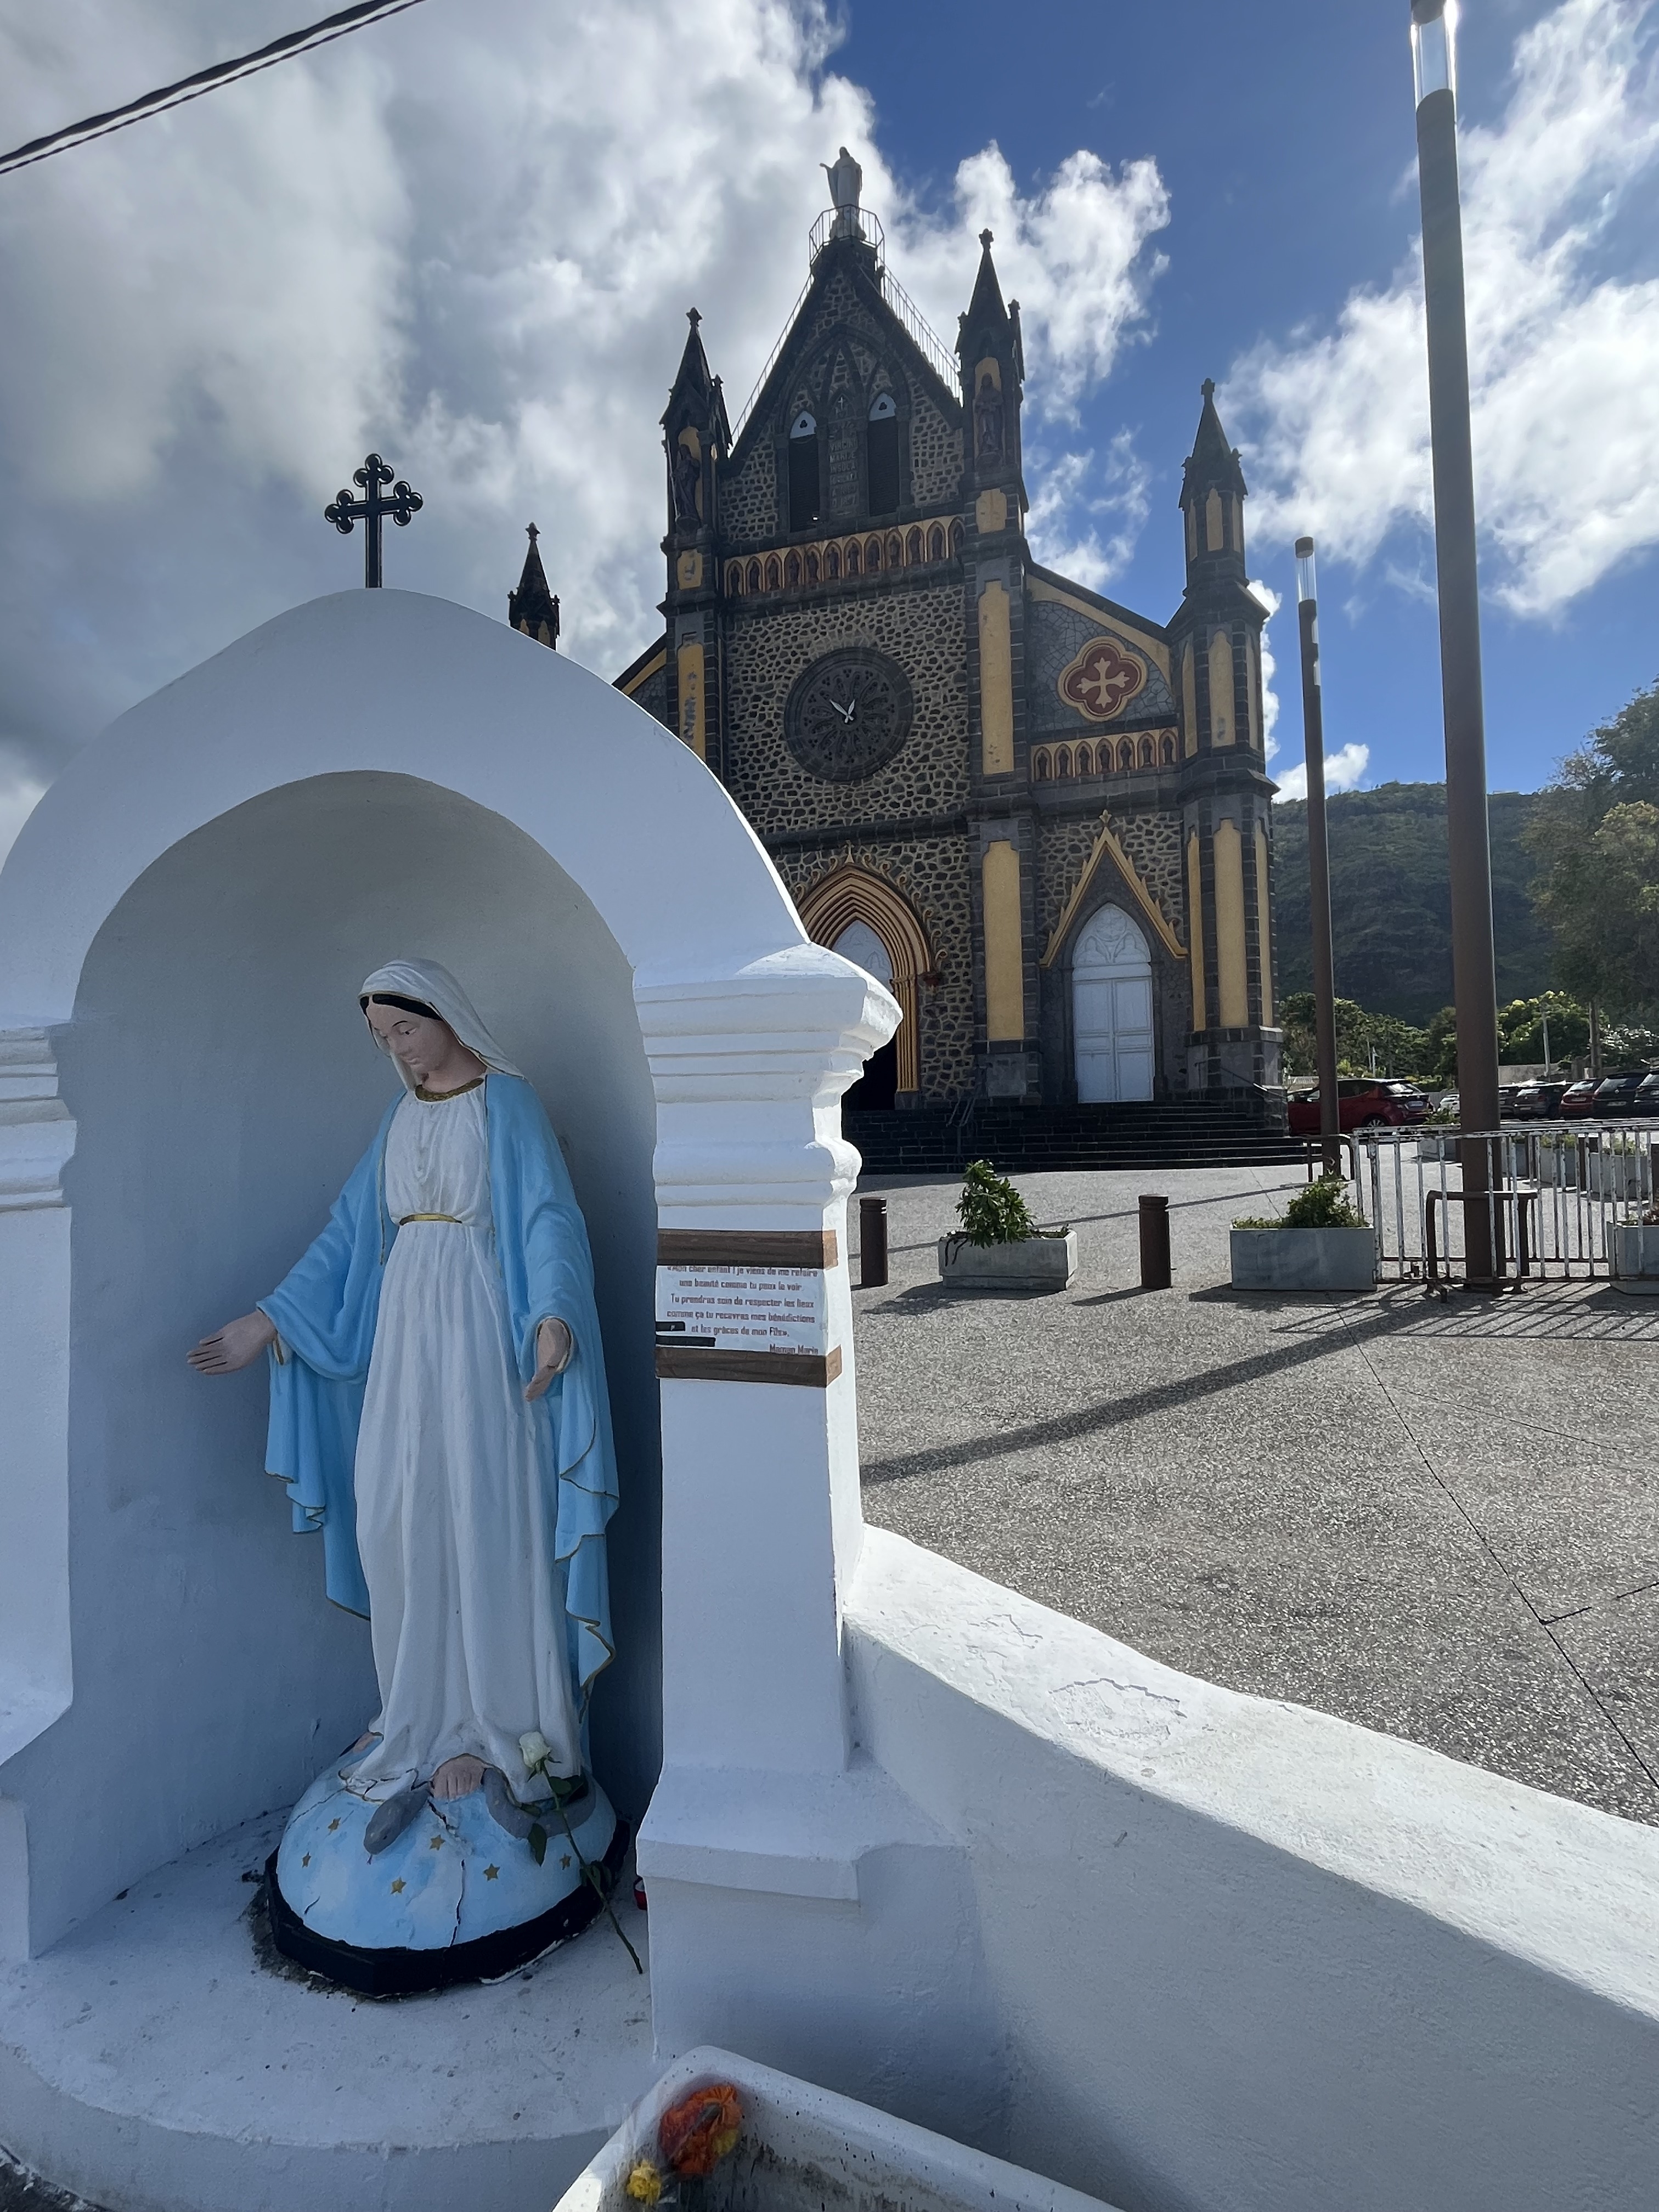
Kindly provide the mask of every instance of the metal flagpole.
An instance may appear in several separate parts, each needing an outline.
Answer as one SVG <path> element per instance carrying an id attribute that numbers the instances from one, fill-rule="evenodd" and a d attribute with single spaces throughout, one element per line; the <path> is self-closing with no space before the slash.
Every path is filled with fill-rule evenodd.
<path id="1" fill-rule="evenodd" d="M 1422 221 L 1444 728 L 1454 981 L 1461 1127 L 1464 1133 L 1495 1131 L 1498 1125 L 1498 1056 L 1464 279 L 1456 137 L 1455 0 L 1411 0 L 1411 22 Z M 1490 1196 L 1493 1145 L 1460 1145 L 1468 1286 L 1496 1288 L 1504 1277 L 1502 1210 Z"/>
<path id="2" fill-rule="evenodd" d="M 1334 1019 L 1334 965 L 1325 785 L 1322 687 L 1319 664 L 1315 541 L 1304 537 L 1295 543 L 1304 714 L 1311 933 L 1322 1173 L 1328 1176 L 1340 1172 L 1340 1103 Z"/>

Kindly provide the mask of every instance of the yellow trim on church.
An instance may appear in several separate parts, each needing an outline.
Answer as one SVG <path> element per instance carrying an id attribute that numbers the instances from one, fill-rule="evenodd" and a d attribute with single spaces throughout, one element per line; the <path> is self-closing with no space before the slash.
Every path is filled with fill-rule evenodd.
<path id="1" fill-rule="evenodd" d="M 1087 617 L 1103 632 L 1116 632 L 1134 641 L 1152 657 L 1168 683 L 1170 679 L 1171 665 L 1168 646 L 1132 622 L 1093 605 L 1037 577 L 1027 575 L 1024 586 L 1030 598 L 1062 605 Z"/>
<path id="2" fill-rule="evenodd" d="M 1119 869 L 1129 888 L 1165 948 L 1174 958 L 1185 960 L 1188 953 L 1112 830 L 1109 815 L 1102 817 L 1102 826 L 1091 855 L 1056 923 L 1038 965 L 1047 969 L 1054 961 L 1102 861 L 1109 857 Z"/>
<path id="3" fill-rule="evenodd" d="M 619 686 L 624 696 L 631 697 L 654 676 L 664 672 L 666 665 L 667 651 L 665 644 L 653 657 L 625 685 Z"/>

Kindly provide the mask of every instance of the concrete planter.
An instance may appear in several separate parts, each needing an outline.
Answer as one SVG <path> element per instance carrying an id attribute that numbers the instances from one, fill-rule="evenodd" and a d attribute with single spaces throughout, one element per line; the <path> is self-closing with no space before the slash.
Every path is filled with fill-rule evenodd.
<path id="1" fill-rule="evenodd" d="M 1371 1290 L 1375 1282 L 1376 1251 L 1374 1231 L 1369 1227 L 1234 1229 L 1231 1234 L 1232 1287 L 1256 1291 L 1357 1291 Z"/>
<path id="2" fill-rule="evenodd" d="M 764 2204 L 775 2212 L 814 2212 L 831 2203 L 845 2212 L 884 2212 L 894 2206 L 927 2207 L 930 2212 L 1110 2212 L 1099 2201 L 856 2101 L 719 2049 L 704 2045 L 682 2058 L 634 2110 L 559 2201 L 553 2212 L 638 2212 L 626 2189 L 627 2177 L 638 2160 L 659 2160 L 657 2125 L 662 2113 L 702 2086 L 729 2083 L 738 2091 L 743 2130 L 734 2148 L 697 2188 L 694 2200 L 710 2209 Z"/>
<path id="3" fill-rule="evenodd" d="M 1629 1294 L 1659 1296 L 1659 1224 L 1628 1224 L 1614 1225 L 1611 1233 L 1613 1271 L 1615 1285 Z"/>
<path id="4" fill-rule="evenodd" d="M 1038 1236 L 1012 1243 L 976 1248 L 957 1233 L 939 1239 L 938 1259 L 939 1279 L 946 1287 L 967 1291 L 997 1290 L 1058 1291 L 1068 1287 L 1077 1270 L 1077 1241 L 1074 1231 L 1039 1232 Z"/>
<path id="5" fill-rule="evenodd" d="M 1607 1147 L 1590 1153 L 1586 1161 L 1586 1189 L 1593 1195 L 1621 1200 L 1636 1200 L 1644 1196 L 1644 1159 L 1633 1146 Z"/>

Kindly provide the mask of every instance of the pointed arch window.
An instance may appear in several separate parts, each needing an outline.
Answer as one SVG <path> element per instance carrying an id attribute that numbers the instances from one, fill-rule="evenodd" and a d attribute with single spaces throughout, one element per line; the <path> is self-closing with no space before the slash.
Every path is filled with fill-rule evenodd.
<path id="1" fill-rule="evenodd" d="M 868 512 L 874 517 L 896 513 L 903 503 L 898 420 L 896 402 L 891 392 L 883 392 L 870 408 L 867 430 Z"/>
<path id="2" fill-rule="evenodd" d="M 819 520 L 821 506 L 819 446 L 816 419 L 809 410 L 801 410 L 791 425 L 788 440 L 788 485 L 789 526 L 793 531 L 812 527 Z"/>
<path id="3" fill-rule="evenodd" d="M 786 556 L 785 566 L 785 585 L 793 589 L 799 585 L 801 579 L 801 564 L 798 554 L 792 550 Z"/>

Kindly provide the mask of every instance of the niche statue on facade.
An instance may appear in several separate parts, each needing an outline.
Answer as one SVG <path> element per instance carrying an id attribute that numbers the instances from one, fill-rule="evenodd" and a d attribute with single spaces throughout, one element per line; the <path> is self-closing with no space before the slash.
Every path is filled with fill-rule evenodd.
<path id="1" fill-rule="evenodd" d="M 267 1468 L 287 1481 L 297 1528 L 321 1530 L 329 1596 L 369 1618 L 380 1706 L 361 1739 L 327 1766 L 296 1806 L 267 1873 L 273 1935 L 280 1949 L 337 1981 L 381 1994 L 504 1973 L 587 1923 L 618 1869 L 626 1835 L 586 1764 L 587 1705 L 594 1678 L 612 1656 L 605 1532 L 617 1501 L 616 1468 L 587 1235 L 556 1140 L 534 1089 L 499 1050 L 460 986 L 437 963 L 399 960 L 369 975 L 360 997 L 370 1038 L 392 1061 L 404 1086 L 316 1240 L 279 1286 L 189 1353 L 198 1374 L 227 1375 L 267 1354 L 271 1381 Z"/>

